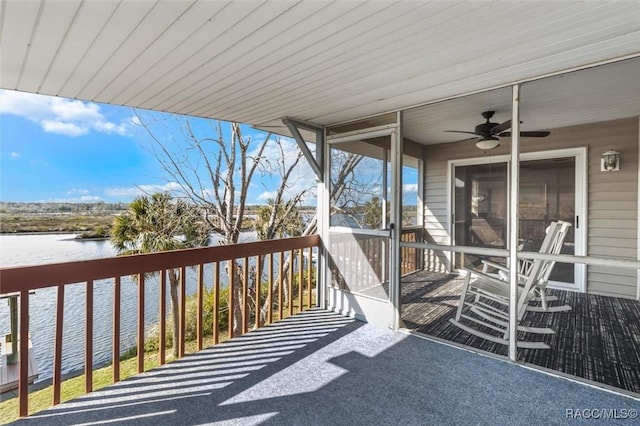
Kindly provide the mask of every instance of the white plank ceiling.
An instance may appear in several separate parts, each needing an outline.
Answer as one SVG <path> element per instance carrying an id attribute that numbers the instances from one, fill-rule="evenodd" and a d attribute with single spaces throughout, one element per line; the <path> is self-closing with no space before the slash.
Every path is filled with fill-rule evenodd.
<path id="1" fill-rule="evenodd" d="M 405 1 L 245 0 L 241 1 L 111 0 L 2 0 L 0 11 L 0 88 L 242 122 L 283 132 L 281 118 L 287 116 L 327 125 L 405 108 L 586 65 L 640 54 L 640 1 Z M 407 113 L 408 135 L 426 144 L 445 140 L 431 132 L 447 127 L 467 129 L 480 122 L 482 110 L 508 108 L 510 95 L 492 91 L 476 104 L 466 105 L 466 121 L 446 123 L 436 117 L 461 109 L 447 103 L 439 113 L 433 106 Z M 543 96 L 529 99 L 541 111 L 562 103 L 554 86 Z M 629 97 L 628 84 L 637 91 L 640 72 L 624 73 L 626 80 L 613 89 L 618 96 Z M 539 116 L 527 125 L 550 127 L 549 117 Z M 584 102 L 603 100 L 605 95 L 590 91 Z M 637 103 L 615 114 L 630 114 Z M 598 110 L 590 114 L 602 117 Z"/>

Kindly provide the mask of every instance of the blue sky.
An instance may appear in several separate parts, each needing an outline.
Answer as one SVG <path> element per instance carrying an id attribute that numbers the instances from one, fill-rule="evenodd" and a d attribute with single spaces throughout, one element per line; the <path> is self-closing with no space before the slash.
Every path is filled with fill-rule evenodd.
<path id="1" fill-rule="evenodd" d="M 68 99 L 0 90 L 0 201 L 39 202 L 131 202 L 135 197 L 160 191 L 174 191 L 179 186 L 163 169 L 151 150 L 151 139 L 139 122 L 138 116 L 149 123 L 155 135 L 182 153 L 189 153 L 188 167 L 199 168 L 198 176 L 208 176 L 192 155 L 193 150 L 184 149 L 182 128 L 186 117 Z M 262 204 L 272 197 L 279 181 L 278 174 L 269 169 L 256 174 L 249 189 L 248 204 Z M 304 158 L 292 176 L 289 189 L 290 197 L 304 189 L 312 189 L 303 201 L 307 205 L 315 205 L 315 176 Z M 199 137 L 216 137 L 211 128 L 215 121 L 188 117 L 195 134 Z M 417 173 L 405 173 L 404 192 L 405 204 L 415 204 Z M 273 135 L 263 154 L 274 166 L 282 155 Z M 280 142 L 287 161 L 291 161 L 299 151 L 294 141 L 288 138 L 281 138 Z M 256 142 L 263 141 L 267 134 L 245 126 L 242 134 Z M 225 140 L 229 141 L 230 127 L 225 123 Z M 210 194 L 211 186 L 204 183 L 202 190 Z M 217 152 L 213 148 L 211 158 Z"/>
<path id="2" fill-rule="evenodd" d="M 135 111 L 129 108 L 9 91 L 0 91 L 0 201 L 41 202 L 51 201 L 70 202 L 130 202 L 138 195 L 175 188 L 175 184 L 162 169 L 154 155 L 149 152 L 149 137 L 140 126 L 134 125 Z M 183 119 L 175 116 L 140 111 L 141 116 L 159 121 L 158 134 L 170 141 L 181 137 L 179 121 Z M 262 203 L 271 195 L 274 188 L 274 179 L 269 173 L 256 176 L 249 192 L 248 203 Z M 291 191 L 314 185 L 309 166 L 303 164 Z M 246 126 L 243 135 L 263 140 L 267 135 Z M 191 118 L 194 128 L 199 131 L 210 125 L 210 121 Z M 287 152 L 296 152 L 295 143 L 288 139 L 283 141 Z M 277 156 L 275 144 L 270 144 L 267 156 Z"/>

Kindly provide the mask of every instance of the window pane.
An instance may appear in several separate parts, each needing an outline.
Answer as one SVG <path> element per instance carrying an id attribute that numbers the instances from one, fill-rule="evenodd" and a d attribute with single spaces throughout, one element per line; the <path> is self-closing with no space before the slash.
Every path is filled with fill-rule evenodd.
<path id="1" fill-rule="evenodd" d="M 384 227 L 383 217 L 387 208 L 384 202 L 385 196 L 384 186 L 385 167 L 385 150 L 380 147 L 358 141 L 356 145 L 347 143 L 331 146 L 331 175 L 330 179 L 331 197 L 330 225 L 361 229 L 380 229 Z"/>
<path id="2" fill-rule="evenodd" d="M 505 248 L 505 240 L 507 205 L 507 167 L 505 163 L 465 166 L 455 167 L 455 245 L 461 245 L 497 248 Z M 456 265 L 472 268 L 480 263 L 480 257 L 472 255 L 456 254 Z"/>
<path id="3" fill-rule="evenodd" d="M 545 237 L 545 229 L 552 221 L 561 220 L 574 224 L 575 212 L 575 157 L 560 158 L 521 162 L 520 181 L 521 179 L 519 208 L 520 220 L 519 234 L 523 250 L 538 252 Z M 572 264 L 556 263 L 550 277 L 551 280 L 572 283 L 574 282 L 574 268 Z M 570 226 L 561 251 L 562 254 L 575 254 L 575 237 L 574 226 Z"/>

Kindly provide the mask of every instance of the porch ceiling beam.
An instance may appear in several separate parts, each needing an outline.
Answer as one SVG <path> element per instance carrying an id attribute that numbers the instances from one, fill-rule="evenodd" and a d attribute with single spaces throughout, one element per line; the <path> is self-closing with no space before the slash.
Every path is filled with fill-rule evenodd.
<path id="1" fill-rule="evenodd" d="M 288 128 L 301 151 L 317 177 L 318 182 L 323 182 L 324 176 L 323 170 L 324 158 L 324 129 L 321 127 L 313 125 L 313 124 L 289 118 L 283 118 L 282 121 Z M 316 133 L 316 156 L 313 155 L 299 129 L 305 129 Z"/>
<path id="2" fill-rule="evenodd" d="M 362 129 L 330 135 L 327 136 L 327 142 L 334 143 L 338 143 L 349 142 L 364 139 L 368 139 L 381 136 L 388 136 L 397 129 L 397 123 L 389 124 Z"/>

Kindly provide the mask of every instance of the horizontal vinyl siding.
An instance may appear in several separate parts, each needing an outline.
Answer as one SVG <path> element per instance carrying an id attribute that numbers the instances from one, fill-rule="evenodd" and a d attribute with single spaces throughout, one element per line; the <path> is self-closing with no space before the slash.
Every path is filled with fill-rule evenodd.
<path id="1" fill-rule="evenodd" d="M 638 197 L 638 117 L 628 119 L 582 126 L 585 130 L 580 136 L 590 143 L 588 166 L 588 213 L 589 217 L 588 240 L 588 255 L 618 258 L 637 259 Z M 609 268 L 590 266 L 587 270 L 588 293 L 631 298 L 635 298 L 637 290 L 637 270 L 620 268 L 616 272 Z M 620 171 L 614 172 L 600 172 L 601 153 L 611 149 L 621 152 Z"/>
<path id="2" fill-rule="evenodd" d="M 448 195 L 447 190 L 448 186 L 447 177 L 447 159 L 442 157 L 436 161 L 428 152 L 428 147 L 426 147 L 425 152 L 424 202 L 425 210 L 424 226 L 426 231 L 425 236 L 425 240 L 430 243 L 445 244 L 450 244 L 449 237 L 447 211 Z M 425 267 L 432 270 L 443 272 L 449 270 L 450 266 L 447 258 L 442 251 L 439 252 L 428 250 L 426 252 Z"/>
<path id="3" fill-rule="evenodd" d="M 587 147 L 588 155 L 588 195 L 588 216 L 587 255 L 629 259 L 637 259 L 638 217 L 638 117 L 625 119 L 557 129 L 551 129 L 550 137 L 539 139 L 522 139 L 521 148 L 522 153 L 568 148 Z M 476 158 L 481 159 L 489 155 L 477 149 L 472 141 L 428 146 L 425 150 L 425 183 L 424 187 L 425 213 L 425 226 L 427 233 L 435 235 L 436 242 L 448 243 L 448 234 L 446 166 L 449 160 Z M 612 268 L 589 266 L 587 270 L 587 289 L 589 293 L 630 298 L 635 298 L 637 290 L 637 271 L 632 269 Z M 600 172 L 601 153 L 608 150 L 621 151 L 621 170 L 617 172 Z M 509 155 L 508 138 L 502 145 L 488 152 L 490 156 Z"/>

